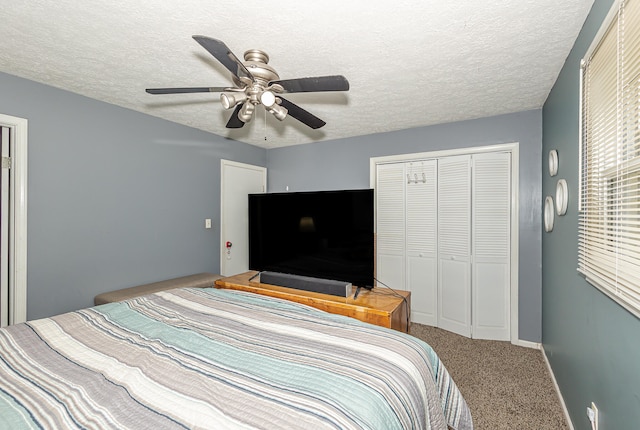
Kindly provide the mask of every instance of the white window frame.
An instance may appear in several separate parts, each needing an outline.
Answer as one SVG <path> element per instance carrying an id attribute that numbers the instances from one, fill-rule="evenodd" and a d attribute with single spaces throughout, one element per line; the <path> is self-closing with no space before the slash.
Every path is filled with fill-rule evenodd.
<path id="1" fill-rule="evenodd" d="M 630 127 L 626 116 L 632 111 L 639 117 L 637 111 L 640 106 L 640 91 L 631 91 L 633 108 L 629 108 L 629 101 L 625 86 L 626 82 L 640 82 L 640 78 L 632 77 L 628 70 L 633 63 L 640 61 L 627 54 L 634 49 L 623 31 L 639 25 L 638 0 L 616 0 L 581 63 L 580 78 L 580 136 L 579 241 L 578 272 L 585 276 L 587 281 L 599 289 L 634 315 L 640 318 L 640 237 L 634 237 L 634 229 L 640 226 L 640 210 L 634 208 L 640 205 L 640 191 L 630 176 L 639 176 L 640 164 L 640 149 L 636 150 L 635 146 L 640 146 L 640 123 Z M 614 131 L 609 138 L 594 139 L 594 131 L 606 129 L 595 115 L 589 117 L 594 100 L 585 97 L 591 88 L 586 84 L 592 73 L 588 68 L 606 36 L 615 34 L 615 66 L 610 74 L 599 74 L 598 79 L 605 77 L 615 82 L 615 92 L 604 93 L 614 96 L 611 101 L 615 100 L 615 113 L 606 122 Z M 585 100 L 589 106 L 585 109 Z M 632 156 L 628 156 L 630 147 Z"/>

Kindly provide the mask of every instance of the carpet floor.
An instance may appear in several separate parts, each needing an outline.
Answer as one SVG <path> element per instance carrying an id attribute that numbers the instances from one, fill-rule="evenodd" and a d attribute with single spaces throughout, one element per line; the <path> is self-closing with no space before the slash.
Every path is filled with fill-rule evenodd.
<path id="1" fill-rule="evenodd" d="M 446 367 L 463 395 L 471 411 L 475 430 L 529 430 L 569 430 L 558 396 L 540 350 L 516 346 L 508 342 L 470 339 L 438 328 L 412 323 L 409 333 L 431 345 Z"/>

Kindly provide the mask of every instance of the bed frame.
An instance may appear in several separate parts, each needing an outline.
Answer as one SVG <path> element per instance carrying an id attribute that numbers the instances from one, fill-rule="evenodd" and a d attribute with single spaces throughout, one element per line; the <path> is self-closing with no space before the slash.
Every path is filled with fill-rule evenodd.
<path id="1" fill-rule="evenodd" d="M 117 302 L 157 292 L 178 288 L 183 288 L 187 287 L 200 288 L 214 287 L 217 280 L 223 277 L 219 274 L 205 273 L 200 273 L 187 276 L 175 278 L 163 281 L 141 285 L 123 289 L 102 293 L 94 297 L 94 304 L 99 305 Z"/>

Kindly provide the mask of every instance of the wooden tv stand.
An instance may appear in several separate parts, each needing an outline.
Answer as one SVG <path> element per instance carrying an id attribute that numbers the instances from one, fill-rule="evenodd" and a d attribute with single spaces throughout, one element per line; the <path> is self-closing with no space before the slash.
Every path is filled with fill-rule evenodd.
<path id="1" fill-rule="evenodd" d="M 407 332 L 407 314 L 410 307 L 410 292 L 399 290 L 392 291 L 387 289 L 375 287 L 371 290 L 361 289 L 357 299 L 353 300 L 353 294 L 349 297 L 343 297 L 271 285 L 249 280 L 256 272 L 252 271 L 215 280 L 215 287 L 245 291 L 284 299 L 308 305 L 327 312 L 348 316 L 369 323 L 402 331 Z M 406 306 L 402 298 L 406 298 Z"/>

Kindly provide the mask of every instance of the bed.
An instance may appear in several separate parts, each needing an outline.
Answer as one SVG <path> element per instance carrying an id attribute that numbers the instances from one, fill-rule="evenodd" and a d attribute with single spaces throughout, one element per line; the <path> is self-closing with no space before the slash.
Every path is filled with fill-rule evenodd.
<path id="1" fill-rule="evenodd" d="M 15 429 L 267 429 L 473 429 L 469 408 L 439 358 L 427 344 L 410 335 L 317 310 L 300 304 L 244 292 L 206 288 L 179 288 L 11 326 L 0 330 L 0 428 Z"/>

